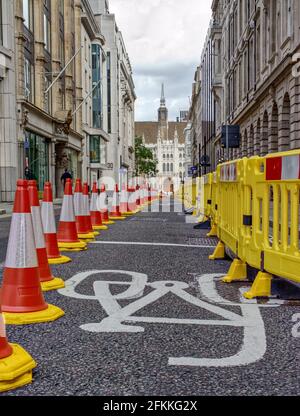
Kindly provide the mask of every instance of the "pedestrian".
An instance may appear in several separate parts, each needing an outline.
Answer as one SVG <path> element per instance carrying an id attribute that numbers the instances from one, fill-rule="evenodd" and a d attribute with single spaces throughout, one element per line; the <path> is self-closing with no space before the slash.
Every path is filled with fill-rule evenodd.
<path id="1" fill-rule="evenodd" d="M 69 169 L 65 169 L 65 170 L 61 177 L 61 181 L 63 184 L 63 188 L 65 189 L 66 180 L 68 179 L 72 179 L 72 176 L 68 170 Z"/>

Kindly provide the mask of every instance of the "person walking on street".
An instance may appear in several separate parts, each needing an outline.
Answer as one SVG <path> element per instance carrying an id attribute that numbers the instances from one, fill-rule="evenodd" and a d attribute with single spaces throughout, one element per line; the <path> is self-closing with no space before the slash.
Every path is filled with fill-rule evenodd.
<path id="1" fill-rule="evenodd" d="M 63 184 L 63 188 L 65 189 L 66 180 L 68 179 L 72 179 L 72 175 L 69 173 L 68 169 L 65 169 L 65 171 L 62 175 L 61 177 L 61 181 Z"/>

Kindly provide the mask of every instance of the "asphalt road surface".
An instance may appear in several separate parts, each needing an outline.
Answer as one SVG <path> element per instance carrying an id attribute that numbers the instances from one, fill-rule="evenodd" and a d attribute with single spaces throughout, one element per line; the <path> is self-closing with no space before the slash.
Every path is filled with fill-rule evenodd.
<path id="1" fill-rule="evenodd" d="M 219 280 L 229 268 L 229 260 L 209 261 L 208 257 L 216 243 L 216 239 L 206 237 L 206 230 L 196 230 L 185 221 L 185 216 L 177 212 L 143 212 L 110 226 L 108 231 L 102 231 L 96 243 L 90 243 L 88 251 L 69 254 L 73 261 L 69 264 L 52 267 L 54 275 L 66 280 L 66 289 L 59 291 L 48 292 L 44 295 L 47 301 L 64 309 L 65 316 L 52 323 L 23 326 L 7 326 L 7 334 L 10 342 L 17 342 L 27 349 L 37 362 L 33 383 L 4 395 L 122 395 L 300 395 L 300 339 L 297 330 L 297 316 L 300 312 L 298 303 L 243 301 L 241 294 L 249 283 L 224 284 Z M 0 220 L 0 263 L 5 259 L 9 220 Z"/>

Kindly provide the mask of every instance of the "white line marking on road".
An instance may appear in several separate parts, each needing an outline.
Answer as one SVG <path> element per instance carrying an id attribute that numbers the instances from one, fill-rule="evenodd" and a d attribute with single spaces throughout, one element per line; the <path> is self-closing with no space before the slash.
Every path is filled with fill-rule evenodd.
<path id="1" fill-rule="evenodd" d="M 238 353 L 229 357 L 217 358 L 169 357 L 168 365 L 189 366 L 222 367 L 247 365 L 262 359 L 266 351 L 266 338 L 264 324 L 257 304 L 237 304 L 241 310 L 241 315 L 202 300 L 190 294 L 185 290 L 190 287 L 186 283 L 178 281 L 165 281 L 147 282 L 148 276 L 144 274 L 121 270 L 93 270 L 77 274 L 67 281 L 65 289 L 60 289 L 59 293 L 69 297 L 98 300 L 108 316 L 98 323 L 90 323 L 79 326 L 84 330 L 92 332 L 108 332 L 131 333 L 144 332 L 144 327 L 125 324 L 130 322 L 139 323 L 181 324 L 194 325 L 244 327 L 243 341 Z M 137 316 L 132 315 L 169 293 L 173 293 L 186 302 L 215 314 L 223 319 L 183 319 L 177 318 Z M 97 274 L 123 274 L 131 276 L 131 281 L 126 282 L 113 280 L 107 281 L 99 280 L 94 282 L 93 287 L 95 295 L 89 296 L 77 293 L 75 289 L 84 279 Z M 231 306 L 233 304 L 217 294 L 215 286 L 215 277 L 220 275 L 207 274 L 197 277 L 201 292 L 211 302 L 221 302 Z M 109 285 L 121 285 L 130 286 L 122 293 L 113 296 Z M 130 300 L 137 299 L 123 307 L 119 304 L 117 300 Z M 149 293 L 143 296 L 146 286 L 154 289 Z"/>
<path id="2" fill-rule="evenodd" d="M 102 244 L 123 245 L 137 245 L 158 246 L 163 246 L 178 247 L 199 248 L 215 248 L 215 245 L 198 245 L 178 244 L 164 243 L 144 242 L 134 242 L 114 241 L 105 241 L 101 240 L 103 241 L 94 241 L 90 243 L 93 244 Z"/>

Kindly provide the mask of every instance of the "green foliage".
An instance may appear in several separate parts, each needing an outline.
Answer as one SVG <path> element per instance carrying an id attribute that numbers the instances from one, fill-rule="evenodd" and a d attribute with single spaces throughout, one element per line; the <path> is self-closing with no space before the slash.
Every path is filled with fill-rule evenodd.
<path id="1" fill-rule="evenodd" d="M 135 171 L 136 176 L 140 176 L 140 175 L 144 174 L 148 176 L 155 176 L 158 172 L 156 168 L 158 161 L 154 159 L 153 152 L 144 146 L 142 137 L 135 137 L 135 159 L 136 173 Z"/>

